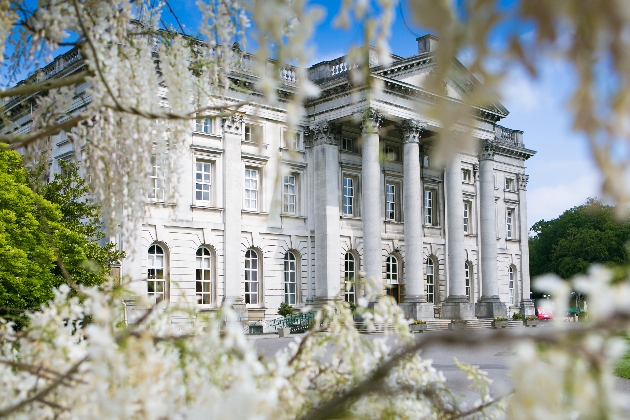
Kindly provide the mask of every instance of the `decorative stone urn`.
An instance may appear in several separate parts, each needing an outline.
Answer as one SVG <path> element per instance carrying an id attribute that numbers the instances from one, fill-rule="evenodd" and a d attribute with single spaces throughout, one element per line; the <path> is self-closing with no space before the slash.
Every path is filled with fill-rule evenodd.
<path id="1" fill-rule="evenodd" d="M 291 328 L 289 327 L 281 327 L 277 329 L 278 334 L 280 338 L 289 337 L 289 336 L 291 332 Z"/>

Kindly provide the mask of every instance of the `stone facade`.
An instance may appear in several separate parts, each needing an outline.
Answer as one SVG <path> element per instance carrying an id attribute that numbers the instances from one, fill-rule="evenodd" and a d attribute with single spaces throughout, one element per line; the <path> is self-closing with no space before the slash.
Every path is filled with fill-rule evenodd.
<path id="1" fill-rule="evenodd" d="M 382 93 L 368 97 L 364 88 L 350 83 L 344 57 L 312 66 L 308 76 L 322 88 L 321 96 L 306 103 L 307 112 L 297 133 L 287 132 L 285 113 L 280 109 L 244 107 L 242 114 L 226 119 L 214 118 L 200 124 L 191 123 L 186 160 L 182 160 L 180 184 L 164 186 L 180 190 L 177 203 L 151 202 L 147 207 L 139 241 L 121 244 L 130 257 L 121 262 L 121 273 L 130 277 L 138 294 L 148 294 L 156 300 L 196 302 L 201 310 L 212 310 L 228 299 L 250 317 L 274 317 L 281 302 L 286 301 L 297 307 L 315 306 L 332 299 L 357 300 L 366 290 L 350 281 L 361 273 L 378 278 L 382 289 L 399 301 L 410 318 L 432 318 L 439 307 L 444 318 L 497 317 L 514 312 L 533 313 L 529 292 L 525 161 L 536 153 L 524 147 L 521 131 L 507 129 L 497 124 L 508 112 L 499 104 L 479 108 L 473 129 L 465 133 L 478 143 L 478 151 L 456 153 L 444 167 L 437 166 L 432 158 L 439 128 L 428 112 L 436 96 L 421 87 L 433 64 L 434 37 L 418 38 L 420 54 L 409 58 L 394 57 L 391 66 L 380 66 L 374 53 L 369 56 L 373 77 L 383 81 Z M 455 102 L 477 81 L 461 67 L 445 85 L 446 94 Z M 72 144 L 60 138 L 53 145 L 53 163 L 72 154 Z"/>

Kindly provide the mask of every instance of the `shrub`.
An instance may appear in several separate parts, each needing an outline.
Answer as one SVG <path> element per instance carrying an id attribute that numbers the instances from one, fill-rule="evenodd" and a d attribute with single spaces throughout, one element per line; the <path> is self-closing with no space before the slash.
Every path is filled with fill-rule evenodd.
<path id="1" fill-rule="evenodd" d="M 521 320 L 523 318 L 522 314 L 518 313 L 514 313 L 512 316 L 512 319 L 515 320 Z"/>
<path id="2" fill-rule="evenodd" d="M 282 302 L 279 307 L 277 314 L 282 316 L 285 317 L 292 315 L 295 313 L 295 309 L 289 304 L 285 302 Z"/>

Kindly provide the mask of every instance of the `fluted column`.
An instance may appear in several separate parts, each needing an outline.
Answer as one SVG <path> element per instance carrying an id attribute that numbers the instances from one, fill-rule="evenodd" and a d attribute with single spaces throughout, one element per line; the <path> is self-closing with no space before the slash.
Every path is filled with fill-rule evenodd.
<path id="1" fill-rule="evenodd" d="M 315 304 L 319 305 L 339 295 L 341 282 L 340 273 L 340 239 L 339 208 L 339 151 L 340 131 L 338 127 L 325 120 L 309 128 L 313 146 L 314 164 L 314 186 L 315 224 L 315 283 L 316 289 Z"/>
<path id="2" fill-rule="evenodd" d="M 461 168 L 461 156 L 456 152 L 447 165 L 445 171 L 447 242 L 448 296 L 442 306 L 441 317 L 452 319 L 468 319 L 473 317 L 473 304 L 469 302 L 465 292 L 465 264 L 466 258 L 464 242 L 463 202 Z"/>
<path id="3" fill-rule="evenodd" d="M 483 318 L 503 317 L 507 315 L 507 308 L 504 303 L 500 303 L 498 284 L 497 242 L 496 223 L 496 208 L 494 192 L 494 148 L 492 142 L 486 141 L 480 155 L 480 226 L 481 246 L 480 253 L 482 273 L 482 292 L 479 301 L 475 307 L 475 316 Z"/>
<path id="4" fill-rule="evenodd" d="M 405 249 L 405 275 L 406 291 L 405 302 L 426 302 L 423 277 L 423 239 L 422 212 L 422 187 L 420 163 L 419 142 L 421 133 L 427 125 L 414 120 L 406 120 L 400 127 L 403 143 L 403 205 Z"/>
<path id="5" fill-rule="evenodd" d="M 243 117 L 239 115 L 233 115 L 223 120 L 222 128 L 223 132 L 223 203 L 224 209 L 223 213 L 224 221 L 224 298 L 230 299 L 238 305 L 234 308 L 240 312 L 244 312 L 243 293 L 241 286 L 241 220 L 243 181 L 244 173 L 242 173 L 241 150 Z M 240 313 L 238 317 L 243 317 L 244 313 Z"/>
<path id="6" fill-rule="evenodd" d="M 362 149 L 362 206 L 364 261 L 364 270 L 368 278 L 377 279 L 377 284 L 381 286 L 374 292 L 382 294 L 382 279 L 381 230 L 382 226 L 380 193 L 381 185 L 380 151 L 378 130 L 383 116 L 370 108 L 363 114 L 362 127 L 363 144 Z"/>
<path id="7" fill-rule="evenodd" d="M 529 176 L 524 174 L 518 174 L 519 200 L 520 227 L 521 269 L 521 279 L 522 279 L 520 311 L 524 317 L 535 315 L 535 309 L 534 304 L 530 297 L 530 282 L 529 259 L 528 236 L 526 189 Z"/>
<path id="8" fill-rule="evenodd" d="M 420 147 L 419 143 L 422 131 L 426 128 L 426 124 L 413 120 L 406 120 L 399 128 L 402 136 L 403 144 L 403 205 L 405 249 L 405 280 L 406 294 L 401 306 L 407 319 L 422 319 L 433 318 L 433 304 L 427 303 L 426 298 L 423 271 L 423 230 L 422 207 L 423 189 L 421 177 L 420 158 Z"/>

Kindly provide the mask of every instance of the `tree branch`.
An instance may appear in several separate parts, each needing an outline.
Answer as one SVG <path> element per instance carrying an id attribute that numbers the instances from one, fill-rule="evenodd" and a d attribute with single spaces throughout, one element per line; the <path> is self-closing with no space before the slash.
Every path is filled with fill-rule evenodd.
<path id="1" fill-rule="evenodd" d="M 20 96 L 38 92 L 45 91 L 61 87 L 69 86 L 84 82 L 87 77 L 94 74 L 86 69 L 76 74 L 61 78 L 50 79 L 42 82 L 30 84 L 22 85 L 6 90 L 0 90 L 0 98 Z"/>
<path id="2" fill-rule="evenodd" d="M 42 401 L 45 397 L 47 395 L 60 385 L 65 380 L 77 371 L 81 364 L 87 360 L 89 356 L 85 356 L 85 357 L 77 362 L 64 374 L 51 383 L 50 385 L 42 390 L 31 397 L 24 400 L 14 405 L 0 410 L 0 417 L 4 417 L 8 416 L 23 407 L 37 400 Z"/>
<path id="3" fill-rule="evenodd" d="M 7 148 L 7 144 L 9 149 L 16 149 L 27 145 L 43 137 L 54 135 L 66 129 L 74 126 L 87 118 L 85 115 L 81 114 L 71 118 L 61 123 L 43 128 L 23 135 L 19 134 L 6 134 L 0 135 L 0 143 L 5 143 L 5 145 L 0 144 L 0 148 L 2 147 Z"/>

